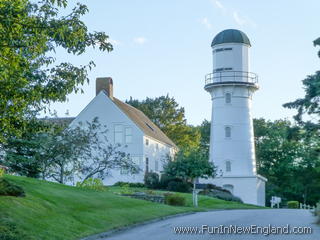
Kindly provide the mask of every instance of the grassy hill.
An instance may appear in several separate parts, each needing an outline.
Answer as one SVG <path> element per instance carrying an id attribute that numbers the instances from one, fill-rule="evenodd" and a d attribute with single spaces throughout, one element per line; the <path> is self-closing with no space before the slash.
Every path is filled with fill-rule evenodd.
<path id="1" fill-rule="evenodd" d="M 97 192 L 29 178 L 12 176 L 6 176 L 7 179 L 24 188 L 26 192 L 26 197 L 21 198 L 14 197 L 0 196 L 0 239 L 39 239 L 43 240 L 60 239 L 68 240 L 75 239 L 136 223 L 164 216 L 186 212 L 213 209 L 254 208 L 254 206 L 225 201 L 204 196 L 200 196 L 198 209 L 191 207 L 191 194 L 184 194 L 188 199 L 188 207 L 176 207 L 139 200 L 121 196 L 114 193 L 117 190 L 110 187 L 108 191 L 102 192 Z M 1 234 L 7 227 L 11 228 L 12 238 L 2 238 Z"/>

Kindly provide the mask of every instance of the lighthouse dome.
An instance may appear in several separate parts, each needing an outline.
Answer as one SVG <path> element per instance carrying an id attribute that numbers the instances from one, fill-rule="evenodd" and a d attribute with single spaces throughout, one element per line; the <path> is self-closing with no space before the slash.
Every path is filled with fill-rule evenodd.
<path id="1" fill-rule="evenodd" d="M 214 38 L 211 44 L 211 47 L 213 47 L 216 45 L 226 43 L 240 43 L 245 44 L 251 46 L 251 44 L 249 39 L 246 34 L 239 30 L 235 29 L 227 29 L 217 34 Z"/>

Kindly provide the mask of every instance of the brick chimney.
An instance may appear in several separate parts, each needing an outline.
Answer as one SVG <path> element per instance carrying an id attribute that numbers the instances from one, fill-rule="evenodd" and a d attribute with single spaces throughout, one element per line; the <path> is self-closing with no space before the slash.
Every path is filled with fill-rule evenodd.
<path id="1" fill-rule="evenodd" d="M 105 91 L 109 98 L 113 100 L 113 81 L 111 77 L 104 77 L 102 78 L 97 78 L 96 81 L 96 95 L 97 95 L 103 90 Z"/>

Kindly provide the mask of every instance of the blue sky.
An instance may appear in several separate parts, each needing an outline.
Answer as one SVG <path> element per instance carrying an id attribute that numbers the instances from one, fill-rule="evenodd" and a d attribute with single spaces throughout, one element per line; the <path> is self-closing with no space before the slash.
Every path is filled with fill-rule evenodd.
<path id="1" fill-rule="evenodd" d="M 109 35 L 115 49 L 110 53 L 102 53 L 97 50 L 89 49 L 83 56 L 71 56 L 60 50 L 56 54 L 56 58 L 60 61 L 69 61 L 78 65 L 87 64 L 91 59 L 96 63 L 96 67 L 89 73 L 90 83 L 83 86 L 84 94 L 70 94 L 68 102 L 52 104 L 52 109 L 56 110 L 59 116 L 64 116 L 68 109 L 70 116 L 76 116 L 91 100 L 95 95 L 95 78 L 112 76 L 114 83 L 114 95 L 121 100 L 132 98 L 141 99 L 160 96 L 168 93 L 176 99 L 179 104 L 185 108 L 188 124 L 199 124 L 205 119 L 210 120 L 211 112 L 211 102 L 209 94 L 204 91 L 204 75 L 212 71 L 212 56 L 210 44 L 214 36 L 223 29 L 234 28 L 244 31 L 251 40 L 251 71 L 259 75 L 260 90 L 256 92 L 253 101 L 253 116 L 257 118 L 262 117 L 273 120 L 283 118 L 291 119 L 295 111 L 284 109 L 282 104 L 303 96 L 303 92 L 301 80 L 319 69 L 319 58 L 317 58 L 317 50 L 312 43 L 320 34 L 318 30 L 320 1 L 316 0 L 301 1 L 295 0 L 273 0 L 263 1 L 241 0 L 161 0 L 156 1 L 144 0 L 103 0 L 83 1 L 88 7 L 90 11 L 83 19 L 91 31 L 104 31 Z"/>

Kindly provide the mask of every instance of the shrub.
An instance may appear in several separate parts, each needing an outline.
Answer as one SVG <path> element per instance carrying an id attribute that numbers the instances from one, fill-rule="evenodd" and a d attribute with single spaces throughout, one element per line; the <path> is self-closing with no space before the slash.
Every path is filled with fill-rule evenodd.
<path id="1" fill-rule="evenodd" d="M 153 172 L 148 172 L 150 173 L 146 173 L 144 179 L 145 186 L 148 188 L 155 189 L 159 187 L 159 176 L 158 174 Z"/>
<path id="2" fill-rule="evenodd" d="M 133 194 L 133 191 L 130 189 L 129 184 L 126 184 L 121 186 L 120 194 L 125 195 Z"/>
<path id="3" fill-rule="evenodd" d="M 184 182 L 174 181 L 170 181 L 168 185 L 167 190 L 177 192 L 183 192 L 187 193 L 192 191 L 192 187 L 191 184 Z"/>
<path id="4" fill-rule="evenodd" d="M 117 186 L 121 187 L 125 185 L 129 185 L 129 187 L 136 188 L 143 188 L 146 186 L 142 183 L 136 183 L 124 182 L 118 181 L 120 182 L 116 182 L 113 186 Z"/>
<path id="5" fill-rule="evenodd" d="M 5 169 L 1 168 L 0 169 L 0 178 L 2 178 L 3 177 L 5 173 Z"/>
<path id="6" fill-rule="evenodd" d="M 320 224 L 320 202 L 318 203 L 317 203 L 315 211 L 315 214 L 317 218 L 317 223 Z"/>
<path id="7" fill-rule="evenodd" d="M 93 190 L 98 191 L 105 191 L 106 189 L 101 179 L 93 178 L 88 178 L 81 183 L 81 182 L 77 182 L 76 185 L 76 187 L 84 188 Z"/>
<path id="8" fill-rule="evenodd" d="M 294 209 L 299 208 L 299 202 L 297 201 L 288 201 L 287 204 L 288 208 L 293 208 Z"/>
<path id="9" fill-rule="evenodd" d="M 0 196 L 8 196 L 23 197 L 25 196 L 25 192 L 22 187 L 19 186 L 11 182 L 4 178 L 0 178 Z"/>
<path id="10" fill-rule="evenodd" d="M 172 194 L 168 193 L 170 194 L 164 194 L 165 198 L 165 203 L 169 205 L 176 206 L 185 206 L 186 204 L 186 199 L 185 197 L 180 195 L 181 194 Z"/>
<path id="11" fill-rule="evenodd" d="M 210 189 L 212 190 L 205 189 L 207 190 L 202 191 L 201 194 L 216 198 L 227 201 L 232 201 L 236 202 L 243 203 L 243 202 L 240 198 L 235 196 L 228 191 L 223 191 L 215 189 Z"/>

